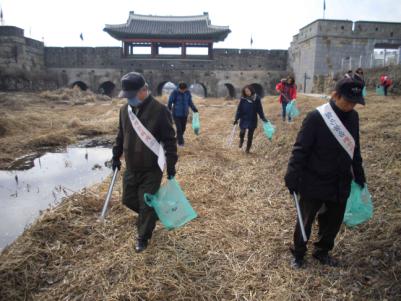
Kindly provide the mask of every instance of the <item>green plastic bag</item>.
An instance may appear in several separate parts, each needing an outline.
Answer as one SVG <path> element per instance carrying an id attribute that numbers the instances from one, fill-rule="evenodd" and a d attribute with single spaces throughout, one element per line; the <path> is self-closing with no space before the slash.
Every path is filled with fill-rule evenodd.
<path id="1" fill-rule="evenodd" d="M 384 87 L 380 85 L 379 84 L 376 88 L 376 94 L 380 96 L 384 96 Z"/>
<path id="2" fill-rule="evenodd" d="M 167 183 L 161 186 L 155 195 L 145 193 L 144 198 L 147 205 L 154 208 L 159 219 L 166 229 L 171 230 L 182 226 L 198 216 L 192 207 L 181 189 L 177 181 L 174 178 L 167 181 Z"/>
<path id="3" fill-rule="evenodd" d="M 263 123 L 263 129 L 265 134 L 270 141 L 272 140 L 273 135 L 275 132 L 275 126 L 269 121 Z"/>
<path id="4" fill-rule="evenodd" d="M 366 86 L 364 86 L 362 92 L 362 96 L 365 97 L 367 96 L 367 93 Z"/>
<path id="5" fill-rule="evenodd" d="M 287 116 L 288 116 L 292 119 L 298 116 L 300 113 L 297 107 L 296 106 L 296 100 L 292 100 L 291 102 L 287 104 L 286 109 Z"/>
<path id="6" fill-rule="evenodd" d="M 351 190 L 350 195 L 347 201 L 346 210 L 344 216 L 344 222 L 348 227 L 353 227 L 366 221 L 372 218 L 373 214 L 373 206 L 371 196 L 369 192 L 366 183 L 363 189 L 356 183 L 352 180 L 351 186 Z"/>
<path id="7" fill-rule="evenodd" d="M 192 118 L 192 127 L 193 129 L 195 134 L 198 135 L 199 135 L 200 129 L 200 124 L 199 113 L 193 113 Z"/>

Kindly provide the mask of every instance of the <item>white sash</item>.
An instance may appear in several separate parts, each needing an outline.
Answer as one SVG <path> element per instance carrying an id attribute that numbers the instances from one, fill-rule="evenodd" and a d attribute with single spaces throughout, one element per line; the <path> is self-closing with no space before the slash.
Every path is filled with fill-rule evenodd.
<path id="1" fill-rule="evenodd" d="M 340 144 L 345 150 L 347 152 L 351 159 L 353 159 L 355 146 L 355 140 L 340 120 L 334 111 L 329 103 L 319 106 L 317 109 L 323 118 L 323 119 L 330 130 Z"/>
<path id="2" fill-rule="evenodd" d="M 128 105 L 128 115 L 134 130 L 142 141 L 158 158 L 158 165 L 163 173 L 166 162 L 165 152 L 163 147 L 154 137 L 143 125 L 135 114 L 134 114 L 130 105 Z"/>

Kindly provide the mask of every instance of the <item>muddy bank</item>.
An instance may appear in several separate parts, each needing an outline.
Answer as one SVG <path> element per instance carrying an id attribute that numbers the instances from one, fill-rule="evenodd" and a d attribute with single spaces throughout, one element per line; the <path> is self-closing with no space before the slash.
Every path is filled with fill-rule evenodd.
<path id="1" fill-rule="evenodd" d="M 29 93 L 0 93 L 0 169 L 8 168 L 15 159 L 31 153 L 41 153 L 50 149 L 61 148 L 88 138 L 96 141 L 97 136 L 109 143 L 116 132 L 118 120 L 118 111 L 123 102 L 117 99 L 105 101 L 96 96 L 71 89 L 66 89 L 53 92 Z"/>

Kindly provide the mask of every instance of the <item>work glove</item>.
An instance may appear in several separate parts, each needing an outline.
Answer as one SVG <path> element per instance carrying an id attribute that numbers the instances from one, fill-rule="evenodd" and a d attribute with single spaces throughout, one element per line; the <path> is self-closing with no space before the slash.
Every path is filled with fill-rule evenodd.
<path id="1" fill-rule="evenodd" d="M 116 167 L 119 171 L 121 168 L 121 161 L 119 159 L 113 158 L 112 161 L 112 170 L 115 171 Z"/>
<path id="2" fill-rule="evenodd" d="M 238 120 L 235 120 L 233 123 L 233 125 L 236 125 L 238 122 Z"/>
<path id="3" fill-rule="evenodd" d="M 195 113 L 198 113 L 198 110 L 197 109 L 193 109 L 194 114 Z"/>
<path id="4" fill-rule="evenodd" d="M 288 175 L 286 175 L 285 178 L 285 182 L 286 186 L 288 189 L 291 195 L 293 195 L 294 191 L 297 195 L 299 192 L 299 179 L 297 178 L 292 177 Z"/>
<path id="5" fill-rule="evenodd" d="M 365 181 L 361 178 L 355 178 L 354 181 L 356 183 L 360 186 L 361 189 L 363 189 L 365 185 Z"/>
<path id="6" fill-rule="evenodd" d="M 167 179 L 170 180 L 174 178 L 176 174 L 175 166 L 169 166 L 171 167 L 167 167 Z"/>
<path id="7" fill-rule="evenodd" d="M 261 120 L 265 123 L 268 122 L 268 119 L 264 118 Z"/>

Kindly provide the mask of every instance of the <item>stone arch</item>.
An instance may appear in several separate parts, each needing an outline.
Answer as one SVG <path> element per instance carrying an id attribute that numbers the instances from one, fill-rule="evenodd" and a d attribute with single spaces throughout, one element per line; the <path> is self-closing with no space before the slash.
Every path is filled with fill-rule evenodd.
<path id="1" fill-rule="evenodd" d="M 230 83 L 225 83 L 224 85 L 227 89 L 227 94 L 226 99 L 232 99 L 236 98 L 236 91 L 234 86 Z"/>
<path id="2" fill-rule="evenodd" d="M 207 88 L 203 83 L 194 82 L 194 83 L 189 86 L 189 90 L 194 94 L 201 97 L 206 98 L 208 93 Z"/>
<path id="3" fill-rule="evenodd" d="M 88 89 L 88 85 L 82 81 L 76 81 L 71 84 L 71 88 L 79 87 L 82 91 L 86 91 Z"/>
<path id="4" fill-rule="evenodd" d="M 164 82 L 160 82 L 157 87 L 157 94 L 158 96 L 162 96 L 163 95 L 163 91 L 165 91 L 165 93 L 169 94 L 173 91 L 172 90 L 176 88 L 176 84 L 170 81 L 162 81 Z M 166 89 L 165 86 L 168 86 Z"/>
<path id="5" fill-rule="evenodd" d="M 111 97 L 112 96 L 114 95 L 116 85 L 112 82 L 110 81 L 106 81 L 99 85 L 98 92 L 101 94 L 103 94 Z"/>
<path id="6" fill-rule="evenodd" d="M 254 89 L 257 95 L 259 95 L 261 98 L 264 97 L 265 93 L 264 95 L 264 90 L 262 86 L 263 85 L 261 85 L 257 83 L 252 83 L 251 85 Z"/>

